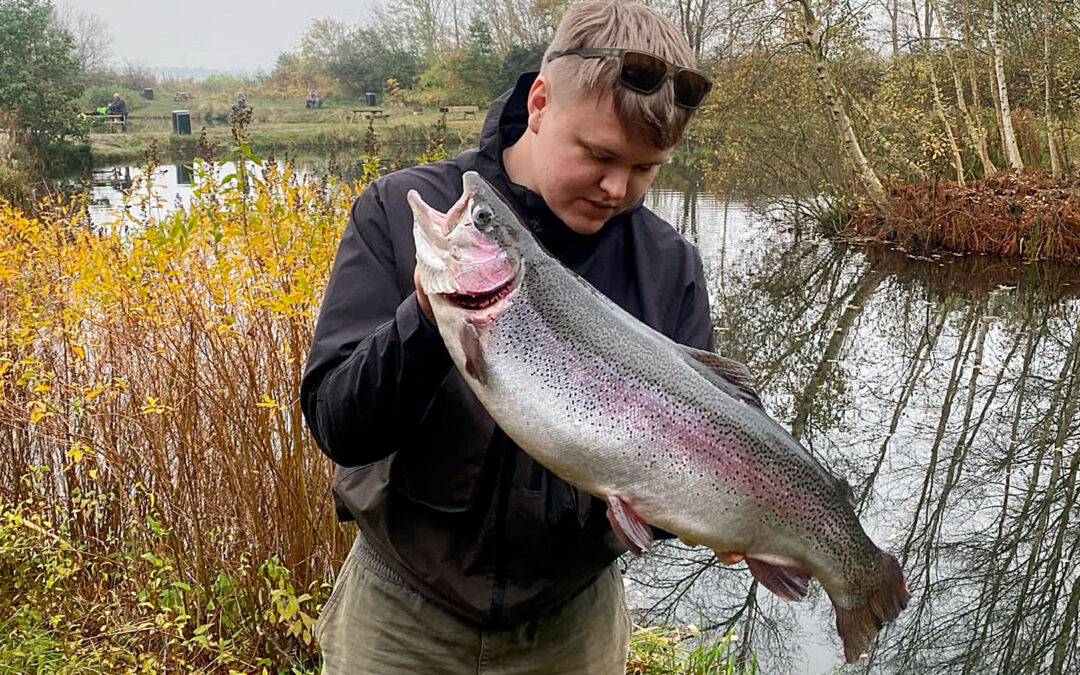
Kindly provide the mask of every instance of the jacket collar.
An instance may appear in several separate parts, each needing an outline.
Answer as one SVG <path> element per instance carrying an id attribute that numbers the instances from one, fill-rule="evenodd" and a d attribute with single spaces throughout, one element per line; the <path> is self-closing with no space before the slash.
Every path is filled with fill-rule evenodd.
<path id="1" fill-rule="evenodd" d="M 529 189 L 510 180 L 503 163 L 503 151 L 519 139 L 526 130 L 528 121 L 527 100 L 529 91 L 538 74 L 537 71 L 521 74 L 513 88 L 491 103 L 482 128 L 477 159 L 478 169 L 508 198 L 530 228 L 546 246 L 581 245 L 599 238 L 604 232 L 624 225 L 635 212 L 643 206 L 644 196 L 626 210 L 610 219 L 596 235 L 578 234 L 565 225 L 549 208 L 541 196 Z"/>

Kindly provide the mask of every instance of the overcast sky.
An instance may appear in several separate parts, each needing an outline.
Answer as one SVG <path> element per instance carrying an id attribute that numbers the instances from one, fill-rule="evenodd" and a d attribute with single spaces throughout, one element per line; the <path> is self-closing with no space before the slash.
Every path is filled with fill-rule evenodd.
<path id="1" fill-rule="evenodd" d="M 352 24 L 366 19 L 371 0 L 295 0 L 288 2 L 255 0 L 66 0 L 68 4 L 79 10 L 95 13 L 107 23 L 113 39 L 111 48 L 113 61 L 118 64 L 126 60 L 151 67 L 184 67 L 226 70 L 271 70 L 279 53 L 295 46 L 311 20 L 329 16 Z"/>

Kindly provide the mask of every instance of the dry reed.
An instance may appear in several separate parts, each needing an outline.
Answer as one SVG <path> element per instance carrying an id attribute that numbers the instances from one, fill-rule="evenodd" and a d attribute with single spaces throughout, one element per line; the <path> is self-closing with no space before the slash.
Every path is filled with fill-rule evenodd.
<path id="1" fill-rule="evenodd" d="M 1026 171 L 1019 174 L 1002 174 L 972 182 L 965 188 L 946 182 L 887 186 L 892 210 L 887 218 L 870 208 L 855 209 L 846 229 L 848 235 L 875 240 L 892 242 L 911 252 L 922 253 L 937 251 L 1022 257 L 1031 260 L 1050 259 L 1080 261 L 1080 211 L 1077 190 L 1071 185 L 1056 181 L 1040 171 Z"/>

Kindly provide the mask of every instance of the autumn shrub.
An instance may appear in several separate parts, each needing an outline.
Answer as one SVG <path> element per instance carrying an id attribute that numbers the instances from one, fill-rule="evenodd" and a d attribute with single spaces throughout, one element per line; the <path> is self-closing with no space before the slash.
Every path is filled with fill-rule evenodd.
<path id="1" fill-rule="evenodd" d="M 299 177 L 288 163 L 222 176 L 214 166 L 198 163 L 199 180 L 189 204 L 166 210 L 146 184 L 137 184 L 110 222 L 89 224 L 81 201 L 45 200 L 34 217 L 0 199 L 0 598 L 0 663 L 26 663 L 18 672 L 38 672 L 45 657 L 65 662 L 96 653 L 102 672 L 136 671 L 285 672 L 310 666 L 317 657 L 310 630 L 331 578 L 348 548 L 350 533 L 337 525 L 328 490 L 331 466 L 310 440 L 301 416 L 297 392 L 319 301 L 351 200 L 360 186 L 339 185 L 331 178 Z"/>

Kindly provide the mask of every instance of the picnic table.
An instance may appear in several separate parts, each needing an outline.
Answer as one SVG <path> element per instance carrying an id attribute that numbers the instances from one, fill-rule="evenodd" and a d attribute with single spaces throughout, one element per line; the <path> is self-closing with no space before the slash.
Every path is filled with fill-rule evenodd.
<path id="1" fill-rule="evenodd" d="M 363 119 L 367 120 L 374 119 L 381 119 L 385 121 L 389 119 L 389 114 L 385 112 L 385 110 L 381 108 L 366 107 L 362 108 L 352 109 L 352 114 L 349 122 L 355 122 L 358 115 Z"/>
<path id="2" fill-rule="evenodd" d="M 174 93 L 174 101 L 188 101 L 193 99 L 194 95 L 189 92 L 182 91 Z"/>
<path id="3" fill-rule="evenodd" d="M 447 114 L 461 114 L 463 120 L 471 115 L 475 118 L 478 111 L 478 106 L 472 105 L 463 105 L 461 106 L 444 106 L 439 109 L 443 120 L 445 121 Z"/>
<path id="4" fill-rule="evenodd" d="M 120 132 L 125 130 L 125 115 L 106 115 L 105 120 L 107 128 L 110 132 Z"/>

